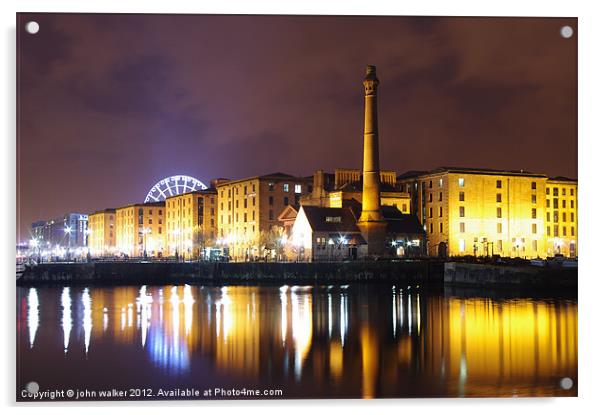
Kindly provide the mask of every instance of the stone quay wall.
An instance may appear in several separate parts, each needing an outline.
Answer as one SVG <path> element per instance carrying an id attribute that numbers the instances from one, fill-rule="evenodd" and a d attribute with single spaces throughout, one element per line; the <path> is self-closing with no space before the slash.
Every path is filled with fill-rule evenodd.
<path id="1" fill-rule="evenodd" d="M 231 263 L 215 262 L 186 263 L 166 262 L 101 262 L 79 263 L 55 263 L 41 264 L 27 269 L 18 281 L 19 284 L 58 283 L 157 284 L 179 282 L 191 283 L 198 282 L 238 283 L 243 282 L 267 282 L 296 284 L 301 283 L 314 283 L 406 281 L 412 283 L 442 283 L 443 273 L 443 261 L 392 261 L 364 262 L 356 261 L 352 262 L 277 263 L 263 262 Z"/>
<path id="2" fill-rule="evenodd" d="M 190 263 L 162 262 L 101 262 L 79 263 L 49 263 L 27 268 L 17 283 L 23 285 L 55 283 L 80 284 L 159 284 L 182 283 L 271 283 L 304 284 L 364 282 L 392 282 L 401 281 L 413 284 L 484 287 L 489 286 L 508 286 L 562 288 L 577 288 L 577 269 L 573 268 L 499 265 L 458 262 L 446 262 L 435 260 L 406 261 L 282 263 L 233 263 L 212 262 Z"/>

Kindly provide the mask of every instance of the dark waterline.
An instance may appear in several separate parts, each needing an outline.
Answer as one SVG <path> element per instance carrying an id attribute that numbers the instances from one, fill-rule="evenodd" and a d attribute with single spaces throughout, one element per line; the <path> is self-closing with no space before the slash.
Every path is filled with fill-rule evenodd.
<path id="1" fill-rule="evenodd" d="M 499 291 L 483 293 L 460 290 L 427 290 L 423 288 L 382 284 L 355 284 L 328 286 L 175 286 L 17 287 L 17 399 L 21 400 L 21 390 L 30 381 L 38 382 L 41 390 L 66 390 L 151 389 L 155 397 L 157 389 L 194 388 L 202 391 L 215 388 L 280 389 L 284 398 L 438 397 L 487 396 L 577 396 L 577 299 L 558 295 L 540 297 Z M 572 388 L 564 391 L 559 381 L 567 376 L 575 382 Z"/>

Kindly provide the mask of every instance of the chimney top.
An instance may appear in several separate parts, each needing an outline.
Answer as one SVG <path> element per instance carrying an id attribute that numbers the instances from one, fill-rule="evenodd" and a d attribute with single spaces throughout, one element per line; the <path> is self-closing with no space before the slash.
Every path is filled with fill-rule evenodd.
<path id="1" fill-rule="evenodd" d="M 376 66 L 372 65 L 368 65 L 366 68 L 366 79 L 372 79 L 376 78 Z"/>

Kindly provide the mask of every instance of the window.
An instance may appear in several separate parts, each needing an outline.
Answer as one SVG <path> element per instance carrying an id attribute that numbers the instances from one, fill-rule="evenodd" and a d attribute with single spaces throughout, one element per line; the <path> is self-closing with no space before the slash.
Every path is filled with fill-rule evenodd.
<path id="1" fill-rule="evenodd" d="M 558 225 L 554 225 L 554 237 L 558 237 L 559 235 L 559 229 Z"/>
<path id="2" fill-rule="evenodd" d="M 462 205 L 459 209 L 459 216 L 461 217 L 465 217 L 465 209 Z"/>
<path id="3" fill-rule="evenodd" d="M 268 189 L 269 191 L 273 191 L 274 189 L 274 183 L 268 183 Z"/>
<path id="4" fill-rule="evenodd" d="M 158 211 L 158 215 L 162 216 L 160 215 L 162 215 L 162 211 L 160 208 Z"/>
<path id="5" fill-rule="evenodd" d="M 252 211 L 252 219 L 254 222 L 255 218 L 255 211 Z"/>
<path id="6" fill-rule="evenodd" d="M 550 220 L 550 212 L 546 212 L 546 221 L 549 222 Z"/>
<path id="7" fill-rule="evenodd" d="M 563 236 L 566 236 L 567 235 L 566 228 L 564 225 L 563 230 Z"/>
<path id="8" fill-rule="evenodd" d="M 162 228 L 160 225 L 158 228 L 158 233 L 161 234 L 162 234 Z"/>
<path id="9" fill-rule="evenodd" d="M 553 207 L 554 209 L 558 209 L 558 200 L 559 199 L 555 198 L 553 200 Z"/>
<path id="10" fill-rule="evenodd" d="M 573 227 L 571 227 L 571 236 L 575 236 L 575 228 Z"/>
<path id="11" fill-rule="evenodd" d="M 536 208 L 532 208 L 532 217 L 533 219 L 537 218 L 537 210 Z"/>
<path id="12" fill-rule="evenodd" d="M 437 200 L 442 201 L 442 192 L 439 192 L 439 199 Z"/>
<path id="13" fill-rule="evenodd" d="M 429 193 L 429 202 L 432 202 L 432 193 Z"/>
<path id="14" fill-rule="evenodd" d="M 289 192 L 289 185 L 288 183 L 284 183 L 283 186 L 283 191 L 285 192 Z"/>
<path id="15" fill-rule="evenodd" d="M 269 196 L 269 205 L 272 206 L 273 204 L 273 196 Z"/>
<path id="16" fill-rule="evenodd" d="M 247 185 L 245 185 L 244 188 L 244 195 L 247 195 Z"/>
<path id="17" fill-rule="evenodd" d="M 550 199 L 546 199 L 546 207 L 549 208 L 550 208 Z"/>
<path id="18" fill-rule="evenodd" d="M 550 193 L 549 188 L 546 188 L 546 195 L 549 195 Z"/>
<path id="19" fill-rule="evenodd" d="M 288 197 L 284 197 L 284 205 L 287 206 L 288 206 L 289 202 L 289 198 Z"/>
<path id="20" fill-rule="evenodd" d="M 459 201 L 463 201 L 465 200 L 465 196 L 463 191 L 462 191 L 460 192 L 459 193 Z"/>
<path id="21" fill-rule="evenodd" d="M 502 188 L 502 181 L 500 180 L 496 180 L 496 188 Z"/>
<path id="22" fill-rule="evenodd" d="M 439 232 L 442 233 L 443 233 L 443 223 L 440 223 L 439 226 Z"/>
<path id="23" fill-rule="evenodd" d="M 497 218 L 502 218 L 502 208 L 498 207 L 497 210 Z"/>
<path id="24" fill-rule="evenodd" d="M 549 235 L 550 237 L 550 226 L 547 226 L 546 232 L 548 237 Z"/>
<path id="25" fill-rule="evenodd" d="M 273 214 L 273 210 L 269 210 L 269 220 L 273 220 L 274 216 Z"/>
<path id="26" fill-rule="evenodd" d="M 531 198 L 531 202 L 534 204 L 537 203 L 537 197 L 534 193 Z"/>
<path id="27" fill-rule="evenodd" d="M 566 196 L 566 188 L 562 188 L 562 196 Z"/>
<path id="28" fill-rule="evenodd" d="M 574 202 L 572 199 L 570 202 L 570 208 L 573 209 L 574 207 Z"/>
<path id="29" fill-rule="evenodd" d="M 464 239 L 460 239 L 459 242 L 459 250 L 460 252 L 464 252 L 465 250 L 465 241 Z"/>
<path id="30" fill-rule="evenodd" d="M 554 211 L 553 214 L 553 219 L 554 223 L 558 223 L 559 220 L 558 211 Z"/>
<path id="31" fill-rule="evenodd" d="M 337 223 L 341 223 L 342 219 L 342 217 L 338 216 L 333 217 L 331 216 L 327 216 L 325 219 L 326 222 Z"/>
<path id="32" fill-rule="evenodd" d="M 432 208 L 433 207 L 429 208 L 429 218 L 430 218 L 434 217 L 432 215 Z"/>
<path id="33" fill-rule="evenodd" d="M 556 196 L 557 198 L 558 194 L 558 188 L 553 188 L 553 196 Z"/>
<path id="34" fill-rule="evenodd" d="M 443 180 L 441 177 L 439 180 L 439 188 L 442 188 L 443 186 Z"/>
<path id="35" fill-rule="evenodd" d="M 573 196 L 574 196 L 574 189 L 571 188 L 570 191 L 570 195 Z"/>
<path id="36" fill-rule="evenodd" d="M 239 205 L 238 200 L 237 201 L 236 199 L 235 204 L 236 209 L 238 209 Z"/>
<path id="37" fill-rule="evenodd" d="M 531 182 L 531 189 L 535 190 L 537 189 L 537 185 L 536 182 Z"/>
<path id="38" fill-rule="evenodd" d="M 464 233 L 465 231 L 465 224 L 464 222 L 460 222 L 459 227 L 460 225 L 460 233 Z"/>
<path id="39" fill-rule="evenodd" d="M 459 178 L 458 181 L 459 187 L 464 187 L 464 178 Z"/>
<path id="40" fill-rule="evenodd" d="M 534 252 L 537 252 L 537 240 L 533 240 L 532 243 L 532 248 Z"/>
<path id="41" fill-rule="evenodd" d="M 301 184 L 295 184 L 294 192 L 297 194 L 303 193 L 302 192 L 302 188 Z"/>
<path id="42" fill-rule="evenodd" d="M 502 201 L 502 194 L 498 193 L 497 195 L 496 193 L 496 201 L 497 203 L 501 203 Z"/>
<path id="43" fill-rule="evenodd" d="M 533 223 L 532 226 L 532 233 L 535 234 L 537 233 L 537 224 Z"/>
<path id="44" fill-rule="evenodd" d="M 565 222 L 566 222 L 566 214 L 564 211 L 562 214 L 562 221 Z"/>
<path id="45" fill-rule="evenodd" d="M 502 253 L 503 249 L 503 242 L 502 240 L 498 240 L 497 243 L 497 249 L 498 253 Z"/>
<path id="46" fill-rule="evenodd" d="M 497 233 L 502 233 L 502 223 L 497 223 Z"/>
<path id="47" fill-rule="evenodd" d="M 441 207 L 439 207 L 439 217 L 443 217 L 443 208 Z"/>
<path id="48" fill-rule="evenodd" d="M 243 207 L 246 208 L 247 208 L 247 199 L 244 199 L 243 202 Z"/>
<path id="49" fill-rule="evenodd" d="M 429 188 L 432 188 L 432 180 L 430 180 L 429 183 Z"/>
<path id="50" fill-rule="evenodd" d="M 434 224 L 430 223 L 430 233 L 433 233 L 433 225 Z"/>
<path id="51" fill-rule="evenodd" d="M 574 213 L 571 212 L 570 215 L 570 221 L 573 222 L 574 222 Z"/>

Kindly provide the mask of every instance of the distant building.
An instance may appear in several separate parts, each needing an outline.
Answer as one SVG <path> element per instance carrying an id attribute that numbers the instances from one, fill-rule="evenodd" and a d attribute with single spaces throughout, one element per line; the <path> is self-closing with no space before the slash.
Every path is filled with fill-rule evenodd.
<path id="1" fill-rule="evenodd" d="M 154 203 L 134 204 L 122 207 L 116 209 L 115 229 L 116 233 L 116 250 L 118 254 L 136 257 L 143 257 L 146 251 L 147 256 L 162 257 L 165 253 L 165 202 L 152 202 Z"/>
<path id="2" fill-rule="evenodd" d="M 217 234 L 217 192 L 215 188 L 204 189 L 169 197 L 165 200 L 166 208 L 166 243 L 167 253 L 170 257 L 177 255 L 185 259 L 197 259 L 202 256 L 205 249 L 214 246 Z"/>
<path id="3" fill-rule="evenodd" d="M 114 255 L 116 252 L 116 231 L 115 227 L 116 217 L 116 209 L 105 209 L 100 211 L 95 212 L 88 215 L 88 246 L 90 255 L 97 257 Z"/>
<path id="4" fill-rule="evenodd" d="M 577 247 L 576 230 L 577 210 L 575 181 L 557 181 L 548 179 L 546 175 L 520 171 L 509 171 L 489 169 L 452 168 L 445 167 L 426 172 L 409 172 L 398 177 L 398 185 L 405 191 L 411 194 L 412 208 L 426 232 L 428 242 L 427 253 L 432 256 L 455 256 L 470 255 L 479 256 L 498 255 L 506 257 L 541 258 L 553 254 L 554 249 L 550 249 L 550 236 L 557 233 L 558 246 L 565 246 L 564 253 L 570 254 L 572 243 L 576 256 Z M 561 192 L 563 188 L 566 195 L 560 197 L 554 196 L 554 188 Z M 563 210 L 553 206 L 566 206 Z M 572 188 L 574 195 L 570 195 Z"/>
<path id="5" fill-rule="evenodd" d="M 300 198 L 311 192 L 311 178 L 296 177 L 288 174 L 280 173 L 267 174 L 238 180 L 221 181 L 217 184 L 218 202 L 218 243 L 224 248 L 224 252 L 231 256 L 235 260 L 250 260 L 258 258 L 265 258 L 266 254 L 275 255 L 274 249 L 269 249 L 266 253 L 266 248 L 277 235 L 273 228 L 279 225 L 278 216 L 288 205 L 299 206 Z"/>
<path id="6" fill-rule="evenodd" d="M 88 215 L 80 213 L 68 213 L 61 217 L 55 219 L 44 221 L 37 221 L 32 224 L 32 237 L 37 240 L 40 247 L 46 249 L 58 247 L 68 249 L 83 248 L 87 246 L 88 228 Z"/>

